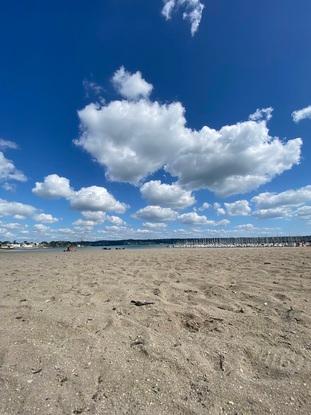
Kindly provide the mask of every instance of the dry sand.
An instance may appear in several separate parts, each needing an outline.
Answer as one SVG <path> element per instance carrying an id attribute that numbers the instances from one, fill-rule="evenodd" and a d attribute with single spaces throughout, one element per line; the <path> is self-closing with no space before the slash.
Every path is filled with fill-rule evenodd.
<path id="1" fill-rule="evenodd" d="M 271 249 L 178 249 L 119 251 L 88 250 L 71 253 L 0 253 L 0 415 L 121 414 L 233 414 L 311 414 L 311 248 L 275 248 Z M 138 307 L 131 300 L 151 301 L 155 304 Z"/>

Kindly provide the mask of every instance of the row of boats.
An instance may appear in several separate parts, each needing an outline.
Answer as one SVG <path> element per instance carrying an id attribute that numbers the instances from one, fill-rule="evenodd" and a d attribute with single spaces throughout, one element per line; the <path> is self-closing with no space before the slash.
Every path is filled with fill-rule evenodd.
<path id="1" fill-rule="evenodd" d="M 200 243 L 178 243 L 173 245 L 173 248 L 240 248 L 247 247 L 251 248 L 270 247 L 300 247 L 311 246 L 311 242 L 291 242 L 287 243 L 208 243 L 204 244 Z"/>

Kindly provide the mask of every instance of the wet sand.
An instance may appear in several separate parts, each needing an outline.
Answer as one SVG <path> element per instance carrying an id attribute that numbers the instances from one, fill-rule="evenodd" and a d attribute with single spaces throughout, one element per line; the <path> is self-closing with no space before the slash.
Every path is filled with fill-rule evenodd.
<path id="1" fill-rule="evenodd" d="M 311 248 L 243 249 L 164 249 L 112 251 L 95 251 L 27 253 L 0 252 L 0 415 L 122 414 L 132 415 L 188 414 L 228 414 L 233 415 L 258 414 L 311 414 Z M 147 301 L 154 304 L 136 306 L 132 301 Z"/>

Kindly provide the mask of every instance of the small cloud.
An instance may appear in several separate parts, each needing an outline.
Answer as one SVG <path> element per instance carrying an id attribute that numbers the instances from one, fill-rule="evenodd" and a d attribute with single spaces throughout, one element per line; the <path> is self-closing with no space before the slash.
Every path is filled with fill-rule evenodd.
<path id="1" fill-rule="evenodd" d="M 221 203 L 215 202 L 213 205 L 213 207 L 215 210 L 218 216 L 219 215 L 224 215 L 226 214 L 225 209 L 219 204 Z"/>
<path id="2" fill-rule="evenodd" d="M 199 215 L 195 212 L 194 211 L 192 212 L 186 213 L 179 216 L 178 219 L 183 224 L 196 226 L 200 225 L 219 226 L 225 226 L 229 224 L 230 222 L 229 220 L 225 219 L 218 221 L 210 220 L 204 215 Z"/>
<path id="3" fill-rule="evenodd" d="M 12 141 L 8 140 L 5 140 L 0 138 L 0 150 L 13 149 L 17 149 L 18 147 L 16 143 Z"/>
<path id="4" fill-rule="evenodd" d="M 247 216 L 251 214 L 251 209 L 247 200 L 238 200 L 238 201 L 231 203 L 225 203 L 225 207 L 227 211 L 227 213 L 231 216 Z"/>
<path id="5" fill-rule="evenodd" d="M 210 208 L 210 204 L 206 202 L 204 202 L 201 207 L 198 208 L 199 211 L 203 211 L 208 209 Z"/>
<path id="6" fill-rule="evenodd" d="M 107 220 L 110 221 L 113 225 L 120 226 L 125 226 L 126 224 L 126 222 L 122 219 L 120 217 L 111 215 L 107 215 Z"/>
<path id="7" fill-rule="evenodd" d="M 292 114 L 293 121 L 297 123 L 301 121 L 302 120 L 307 119 L 311 119 L 311 105 L 302 109 L 294 111 Z"/>
<path id="8" fill-rule="evenodd" d="M 156 205 L 163 207 L 168 207 L 178 209 L 182 209 L 190 206 L 195 203 L 195 199 L 191 192 L 183 189 L 176 183 L 170 184 L 162 183 L 158 180 L 154 180 L 145 183 L 140 189 L 140 191 L 144 199 L 148 200 L 149 204 Z"/>
<path id="9" fill-rule="evenodd" d="M 149 97 L 150 93 L 152 92 L 153 86 L 144 80 L 140 71 L 133 73 L 133 74 L 125 70 L 123 66 L 115 72 L 112 79 L 112 83 L 117 91 L 122 97 L 132 100 L 136 100 L 140 98 L 145 98 Z"/>
<path id="10" fill-rule="evenodd" d="M 238 234 L 245 233 L 245 234 L 262 235 L 271 235 L 279 232 L 281 230 L 278 228 L 269 228 L 257 227 L 250 223 L 246 223 L 248 224 L 243 224 L 236 226 L 233 232 L 238 232 Z"/>
<path id="11" fill-rule="evenodd" d="M 6 186 L 8 191 L 8 186 L 9 186 L 8 182 L 14 180 L 14 181 L 25 182 L 27 179 L 25 175 L 15 167 L 14 163 L 10 160 L 5 157 L 3 152 L 0 151 L 0 182 L 4 181 L 6 183 L 2 187 Z M 0 149 L 4 151 L 8 149 L 16 149 L 18 148 L 17 144 L 13 142 L 8 140 L 0 139 Z"/>
<path id="12" fill-rule="evenodd" d="M 103 100 L 102 97 L 102 95 L 104 91 L 103 87 L 95 82 L 96 81 L 92 81 L 85 79 L 83 81 L 83 85 L 86 97 L 88 98 L 99 97 L 101 102 Z"/>
<path id="13" fill-rule="evenodd" d="M 101 211 L 82 211 L 81 213 L 84 218 L 97 224 L 103 223 L 106 219 L 107 220 L 107 214 Z"/>
<path id="14" fill-rule="evenodd" d="M 183 19 L 189 21 L 191 25 L 191 31 L 192 37 L 196 33 L 199 27 L 202 18 L 202 14 L 204 9 L 204 5 L 198 0 L 164 0 L 164 5 L 162 9 L 162 14 L 166 20 L 170 20 L 174 11 L 180 8 L 184 9 L 183 15 Z"/>
<path id="15" fill-rule="evenodd" d="M 74 222 L 73 223 L 74 226 L 88 229 L 92 229 L 97 223 L 91 220 L 90 220 L 79 219 Z"/>
<path id="16" fill-rule="evenodd" d="M 70 181 L 67 178 L 58 176 L 57 174 L 52 174 L 45 177 L 43 182 L 35 182 L 35 186 L 32 190 L 33 193 L 38 196 L 44 198 L 52 199 L 65 198 L 69 198 L 73 195 L 73 190 L 70 185 Z"/>
<path id="17" fill-rule="evenodd" d="M 50 224 L 58 222 L 58 219 L 52 216 L 51 214 L 39 213 L 34 216 L 34 220 L 38 222 L 44 223 L 48 223 Z"/>
<path id="18" fill-rule="evenodd" d="M 1 187 L 5 190 L 10 192 L 14 192 L 16 189 L 16 185 L 11 183 L 5 182 Z"/>
<path id="19" fill-rule="evenodd" d="M 134 216 L 135 218 L 145 220 L 149 222 L 158 222 L 175 220 L 177 216 L 176 212 L 170 208 L 165 208 L 158 206 L 154 206 L 150 205 L 138 210 Z"/>
<path id="20" fill-rule="evenodd" d="M 35 231 L 41 234 L 45 234 L 50 231 L 50 228 L 48 226 L 41 224 L 35 224 L 33 227 Z"/>
<path id="21" fill-rule="evenodd" d="M 163 223 L 159 223 L 145 222 L 144 224 L 143 222 L 143 227 L 148 229 L 151 230 L 158 230 L 165 229 L 167 226 L 167 224 Z"/>
<path id="22" fill-rule="evenodd" d="M 260 121 L 264 120 L 268 121 L 272 118 L 273 108 L 271 107 L 266 107 L 268 108 L 258 109 L 254 112 L 256 113 L 251 114 L 249 117 L 250 120 L 255 121 Z"/>
<path id="23" fill-rule="evenodd" d="M 249 224 L 243 224 L 236 226 L 237 231 L 238 230 L 245 231 L 252 231 L 256 230 L 256 228 L 253 224 L 247 223 Z"/>
<path id="24" fill-rule="evenodd" d="M 205 225 L 213 223 L 211 222 L 213 221 L 209 221 L 206 216 L 202 215 L 198 215 L 197 213 L 193 211 L 193 212 L 186 213 L 179 216 L 178 218 L 181 223 L 189 225 Z"/>

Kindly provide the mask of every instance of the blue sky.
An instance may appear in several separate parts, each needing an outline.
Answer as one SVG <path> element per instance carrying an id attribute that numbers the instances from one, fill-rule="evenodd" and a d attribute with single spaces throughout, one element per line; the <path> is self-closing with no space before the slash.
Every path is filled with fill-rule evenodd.
<path id="1" fill-rule="evenodd" d="M 311 141 L 311 100 L 310 1 L 264 0 L 260 2 L 213 0 L 108 0 L 52 2 L 28 1 L 26 5 L 14 0 L 10 2 L 1 1 L 0 26 L 1 63 L 0 74 L 0 239 L 104 239 L 160 237 L 305 234 L 311 234 Z"/>

